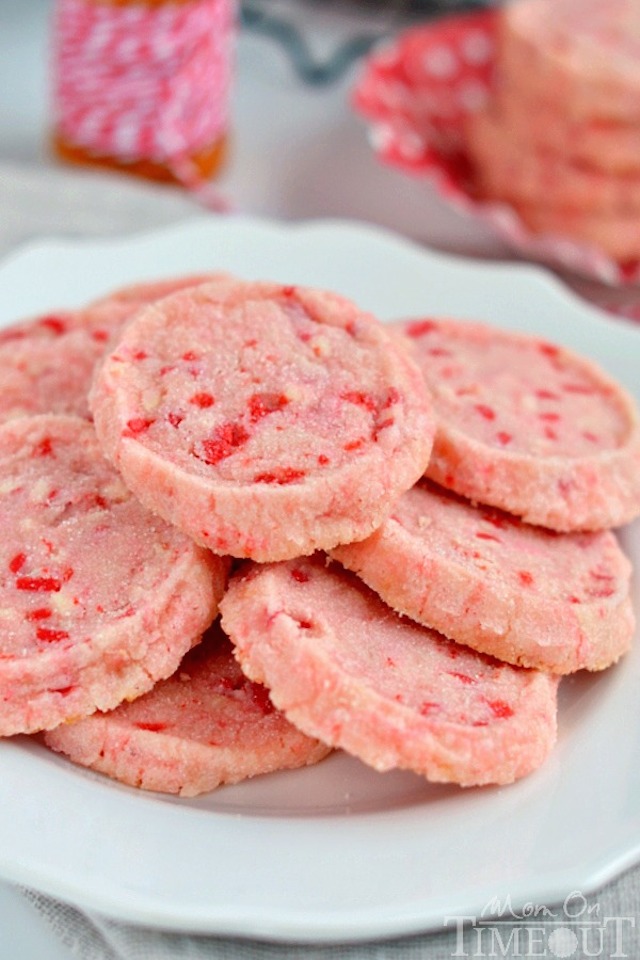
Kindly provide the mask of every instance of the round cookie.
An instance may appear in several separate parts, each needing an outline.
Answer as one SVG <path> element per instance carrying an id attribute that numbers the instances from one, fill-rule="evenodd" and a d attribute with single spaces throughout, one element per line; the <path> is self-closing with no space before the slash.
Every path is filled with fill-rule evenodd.
<path id="1" fill-rule="evenodd" d="M 45 734 L 45 743 L 54 750 L 67 755 L 73 762 L 91 768 L 132 786 L 185 796 L 193 796 L 261 774 L 313 764 L 328 754 L 329 748 L 298 731 L 273 706 L 264 687 L 246 679 L 232 654 L 229 642 L 219 629 L 213 627 L 198 645 L 185 656 L 176 673 L 133 702 L 124 703 L 107 713 L 97 713 L 77 722 L 64 724 Z"/>
<path id="2" fill-rule="evenodd" d="M 378 770 L 406 768 L 435 781 L 472 785 L 511 782 L 537 768 L 547 756 L 556 738 L 556 679 L 543 673 L 510 666 L 449 641 L 437 633 L 396 615 L 357 578 L 321 556 L 264 566 L 251 565 L 232 579 L 221 605 L 223 627 L 236 645 L 236 654 L 246 675 L 269 686 L 271 699 L 295 725 L 308 734 L 351 753 Z"/>
<path id="3" fill-rule="evenodd" d="M 138 312 L 96 377 L 91 400 L 98 436 L 128 485 L 147 506 L 215 552 L 264 561 L 285 559 L 367 536 L 384 518 L 396 497 L 420 477 L 429 459 L 434 429 L 433 411 L 419 369 L 378 321 L 338 295 L 300 287 L 231 281 L 191 288 Z"/>
<path id="4" fill-rule="evenodd" d="M 637 214 L 623 213 L 607 216 L 594 215 L 578 210 L 566 210 L 547 206 L 540 204 L 515 204 L 514 208 L 526 226 L 536 233 L 551 235 L 560 238 L 570 238 L 584 245 L 588 245 L 622 263 L 640 260 L 640 220 Z"/>
<path id="5" fill-rule="evenodd" d="M 508 85 L 497 87 L 494 96 L 494 105 L 505 127 L 525 149 L 552 153 L 607 174 L 640 174 L 640 124 L 627 124 L 615 121 L 597 120 L 574 120 L 564 114 L 561 104 L 554 100 L 544 101 L 539 98 L 529 97 L 518 88 Z"/>
<path id="6" fill-rule="evenodd" d="M 500 15 L 497 57 L 502 75 L 510 84 L 526 93 L 559 103 L 567 116 L 578 119 L 605 118 L 631 123 L 640 122 L 640 8 L 635 0 L 521 0 L 505 5 Z"/>
<path id="7" fill-rule="evenodd" d="M 558 152 L 537 148 L 515 134 L 514 130 L 493 107 L 470 115 L 466 125 L 467 148 L 475 163 L 476 188 L 481 196 L 533 205 L 540 203 L 551 208 L 578 211 L 585 215 L 620 216 L 640 213 L 640 168 L 619 172 L 607 172 L 584 164 Z"/>
<path id="8" fill-rule="evenodd" d="M 196 275 L 135 285 L 120 289 L 80 310 L 52 312 L 30 320 L 20 322 L 0 330 L 0 421 L 26 415 L 44 413 L 71 414 L 89 418 L 87 396 L 96 364 L 126 321 L 142 306 L 175 291 L 210 278 Z"/>
<path id="9" fill-rule="evenodd" d="M 559 531 L 594 530 L 622 525 L 640 513 L 640 428 L 637 408 L 629 395 L 593 363 L 561 347 L 532 336 L 500 330 L 487 325 L 444 319 L 425 318 L 395 323 L 393 329 L 404 333 L 432 393 L 438 421 L 433 453 L 425 474 L 441 485 L 475 501 L 495 506 L 522 517 L 526 521 Z"/>
<path id="10" fill-rule="evenodd" d="M 14 419 L 0 426 L 0 730 L 1 736 L 47 729 L 147 692 L 156 680 L 169 676 L 214 617 L 226 581 L 227 562 L 203 550 L 174 528 L 149 513 L 134 498 L 102 455 L 91 424 L 77 417 L 44 415 Z"/>
<path id="11" fill-rule="evenodd" d="M 426 480 L 401 496 L 389 518 L 367 541 L 336 547 L 331 555 L 360 577 L 395 610 L 472 648 L 514 664 L 565 674 L 582 669 L 600 670 L 610 665 L 630 648 L 635 623 L 629 592 L 631 566 L 611 531 L 559 534 L 522 523 L 518 518 L 489 508 L 477 507 Z"/>

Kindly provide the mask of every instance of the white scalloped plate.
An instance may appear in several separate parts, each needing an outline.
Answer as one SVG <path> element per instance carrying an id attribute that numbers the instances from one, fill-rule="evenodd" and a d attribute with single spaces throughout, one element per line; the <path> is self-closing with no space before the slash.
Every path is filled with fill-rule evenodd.
<path id="1" fill-rule="evenodd" d="M 493 897 L 551 905 L 575 889 L 588 893 L 640 858 L 640 652 L 637 648 L 619 666 L 601 675 L 562 681 L 559 745 L 542 771 L 508 788 L 467 790 L 431 785 L 408 773 L 378 774 L 339 753 L 314 768 L 272 775 L 188 801 L 137 792 L 69 764 L 26 737 L 0 742 L 0 875 L 112 917 L 168 929 L 263 937 L 278 940 L 362 940 L 442 927 L 445 916 L 478 914 Z M 319 285 L 338 290 L 384 317 L 441 313 L 486 320 L 548 336 L 594 357 L 637 394 L 640 332 L 585 305 L 537 267 L 477 264 L 427 252 L 379 230 L 337 221 L 289 227 L 241 218 L 192 222 L 160 232 L 113 241 L 44 242 L 18 252 L 0 267 L 0 324 L 40 310 L 76 305 L 126 282 L 199 270 L 227 269 L 243 276 Z M 640 570 L 640 529 L 623 530 L 623 543 Z"/>

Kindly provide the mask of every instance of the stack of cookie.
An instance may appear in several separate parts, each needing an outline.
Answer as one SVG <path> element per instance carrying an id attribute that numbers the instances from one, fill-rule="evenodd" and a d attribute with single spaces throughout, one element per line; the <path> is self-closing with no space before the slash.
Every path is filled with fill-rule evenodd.
<path id="1" fill-rule="evenodd" d="M 475 165 L 477 189 L 481 197 L 509 202 L 533 232 L 564 236 L 596 248 L 622 263 L 640 258 L 640 7 L 632 0 L 516 0 L 505 5 L 499 16 L 494 93 L 488 106 L 469 117 L 467 131 L 469 153 Z"/>
<path id="2" fill-rule="evenodd" d="M 579 669 L 602 670 L 628 651 L 634 627 L 629 592 L 630 565 L 610 530 L 640 513 L 640 428 L 637 409 L 627 393 L 593 364 L 551 343 L 474 324 L 423 318 L 387 326 L 336 293 L 212 274 L 129 288 L 79 311 L 53 314 L 3 331 L 0 349 L 4 389 L 0 389 L 0 570 L 0 735 L 45 731 L 45 743 L 76 761 L 136 786 L 189 795 L 272 770 L 313 763 L 340 747 L 379 770 L 404 767 L 432 780 L 470 785 L 511 782 L 540 767 L 555 743 L 558 678 Z M 67 368 L 76 355 L 86 358 L 73 376 Z"/>

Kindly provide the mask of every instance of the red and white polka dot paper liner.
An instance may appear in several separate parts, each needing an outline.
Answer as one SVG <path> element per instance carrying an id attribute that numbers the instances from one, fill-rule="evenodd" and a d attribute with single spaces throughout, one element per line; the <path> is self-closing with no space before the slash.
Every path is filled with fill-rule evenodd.
<path id="1" fill-rule="evenodd" d="M 382 161 L 413 175 L 427 177 L 445 200 L 460 211 L 484 221 L 522 255 L 613 285 L 640 283 L 640 261 L 617 263 L 601 251 L 561 236 L 532 234 L 512 207 L 505 203 L 478 201 L 474 196 L 471 166 L 465 151 L 464 120 L 469 113 L 480 108 L 488 98 L 493 80 L 497 13 L 491 10 L 444 18 L 439 21 L 410 29 L 374 51 L 367 60 L 353 92 L 352 102 L 355 110 L 369 122 L 372 147 Z"/>

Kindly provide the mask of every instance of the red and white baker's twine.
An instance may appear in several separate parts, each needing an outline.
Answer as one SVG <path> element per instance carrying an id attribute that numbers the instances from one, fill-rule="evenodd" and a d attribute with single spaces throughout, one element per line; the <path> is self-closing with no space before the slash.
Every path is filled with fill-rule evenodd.
<path id="1" fill-rule="evenodd" d="M 91 0 L 59 0 L 54 27 L 54 106 L 58 132 L 68 142 L 96 156 L 114 157 L 126 163 L 145 160 L 164 164 L 183 185 L 200 195 L 204 202 L 218 210 L 226 206 L 204 180 L 189 157 L 222 138 L 227 128 L 230 79 L 232 68 L 235 0 L 195 0 L 180 4 L 162 4 L 154 8 L 140 3 L 122 6 Z"/>

